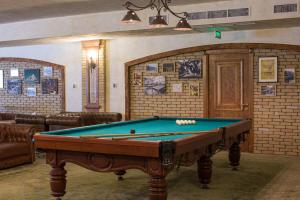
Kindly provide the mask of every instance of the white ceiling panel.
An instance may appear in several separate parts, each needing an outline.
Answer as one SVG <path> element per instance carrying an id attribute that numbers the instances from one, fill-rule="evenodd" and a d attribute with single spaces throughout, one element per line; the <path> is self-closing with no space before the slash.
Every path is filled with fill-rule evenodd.
<path id="1" fill-rule="evenodd" d="M 7 23 L 11 22 L 29 20 L 43 18 L 58 17 L 65 16 L 82 14 L 120 10 L 124 9 L 122 5 L 127 1 L 125 0 L 0 0 L 0 23 Z M 198 3 L 205 3 L 209 2 L 226 1 L 224 0 L 172 0 L 172 3 L 169 5 L 178 5 Z M 130 2 L 136 3 L 139 5 L 145 5 L 150 0 L 133 0 Z"/>

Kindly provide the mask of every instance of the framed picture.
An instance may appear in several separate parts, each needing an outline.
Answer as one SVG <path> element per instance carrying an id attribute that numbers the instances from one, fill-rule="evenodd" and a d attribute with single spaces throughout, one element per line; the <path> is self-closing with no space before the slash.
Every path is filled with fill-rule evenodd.
<path id="1" fill-rule="evenodd" d="M 30 84 L 36 84 L 40 83 L 40 70 L 38 69 L 24 69 L 24 82 Z"/>
<path id="2" fill-rule="evenodd" d="M 51 67 L 43 67 L 43 76 L 46 77 L 52 77 L 53 73 L 53 68 Z"/>
<path id="3" fill-rule="evenodd" d="M 10 94 L 14 95 L 18 95 L 22 94 L 22 81 L 20 80 L 8 80 L 7 83 L 7 93 Z"/>
<path id="4" fill-rule="evenodd" d="M 158 63 L 149 63 L 147 64 L 146 65 L 146 70 L 147 72 L 156 73 L 158 72 Z"/>
<path id="5" fill-rule="evenodd" d="M 26 91 L 26 95 L 30 97 L 35 97 L 36 95 L 36 87 L 29 87 L 31 88 L 27 88 Z"/>
<path id="6" fill-rule="evenodd" d="M 285 68 L 284 71 L 284 83 L 289 84 L 294 84 L 296 83 L 296 79 L 295 68 Z"/>
<path id="7" fill-rule="evenodd" d="M 176 64 L 179 68 L 179 79 L 188 78 L 202 78 L 202 61 L 200 60 L 184 60 L 182 61 L 177 61 Z"/>
<path id="8" fill-rule="evenodd" d="M 261 95 L 264 96 L 276 96 L 276 85 L 262 85 L 261 88 Z"/>
<path id="9" fill-rule="evenodd" d="M 259 82 L 277 82 L 277 57 L 262 57 L 260 58 L 259 59 Z"/>
<path id="10" fill-rule="evenodd" d="M 132 84 L 134 85 L 138 85 L 138 86 L 142 85 L 143 81 L 143 76 L 142 72 L 134 72 L 133 77 Z"/>
<path id="11" fill-rule="evenodd" d="M 179 84 L 173 84 L 172 87 L 172 92 L 177 93 L 181 93 L 182 91 L 182 83 L 177 83 Z"/>
<path id="12" fill-rule="evenodd" d="M 0 89 L 3 89 L 4 87 L 4 70 L 0 70 Z"/>
<path id="13" fill-rule="evenodd" d="M 175 62 L 165 62 L 167 63 L 163 63 L 162 66 L 163 70 L 162 71 L 167 73 L 168 72 L 175 72 Z"/>
<path id="14" fill-rule="evenodd" d="M 189 86 L 189 95 L 192 96 L 200 96 L 200 84 L 198 83 L 190 83 Z"/>
<path id="15" fill-rule="evenodd" d="M 58 79 L 43 79 L 42 82 L 42 94 L 58 94 Z"/>
<path id="16" fill-rule="evenodd" d="M 145 95 L 160 95 L 165 93 L 166 89 L 166 85 L 165 76 L 145 76 L 144 79 L 144 91 Z"/>
<path id="17" fill-rule="evenodd" d="M 10 69 L 10 77 L 19 77 L 19 70 L 17 68 L 14 68 Z"/>

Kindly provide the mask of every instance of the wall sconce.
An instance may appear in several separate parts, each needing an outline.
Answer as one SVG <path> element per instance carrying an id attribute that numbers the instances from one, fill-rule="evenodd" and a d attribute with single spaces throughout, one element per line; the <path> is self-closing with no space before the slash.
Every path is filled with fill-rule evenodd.
<path id="1" fill-rule="evenodd" d="M 98 49 L 97 49 L 93 47 L 94 48 L 90 48 L 86 51 L 88 51 L 87 54 L 87 58 L 88 68 L 91 69 L 95 69 L 97 67 L 98 61 L 99 60 L 98 57 Z"/>

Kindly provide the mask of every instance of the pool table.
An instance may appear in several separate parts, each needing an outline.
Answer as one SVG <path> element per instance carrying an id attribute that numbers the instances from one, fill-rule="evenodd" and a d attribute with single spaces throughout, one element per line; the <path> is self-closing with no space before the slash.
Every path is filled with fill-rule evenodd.
<path id="1" fill-rule="evenodd" d="M 212 165 L 211 156 L 219 150 L 224 150 L 229 149 L 229 160 L 234 169 L 239 165 L 240 155 L 240 142 L 244 140 L 251 127 L 251 120 L 245 119 L 218 119 L 196 118 L 184 118 L 187 120 L 195 120 L 197 124 L 185 125 L 177 125 L 175 120 L 183 118 L 165 117 L 154 117 L 151 118 L 82 127 L 56 131 L 44 132 L 34 136 L 35 144 L 37 148 L 46 152 L 46 162 L 52 166 L 50 183 L 52 194 L 57 200 L 62 198 L 65 193 L 66 185 L 66 171 L 64 168 L 66 162 L 71 162 L 91 170 L 102 172 L 114 172 L 121 181 L 127 169 L 139 169 L 150 175 L 150 185 L 149 198 L 152 200 L 163 200 L 167 199 L 167 185 L 165 178 L 170 171 L 179 165 L 189 166 L 197 162 L 198 178 L 205 188 L 210 182 L 212 171 Z"/>

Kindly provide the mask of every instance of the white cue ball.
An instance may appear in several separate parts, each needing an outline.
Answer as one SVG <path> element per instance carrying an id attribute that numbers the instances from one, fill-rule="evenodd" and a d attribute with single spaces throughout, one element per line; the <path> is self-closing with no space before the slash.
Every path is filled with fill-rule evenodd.
<path id="1" fill-rule="evenodd" d="M 178 125 L 182 125 L 182 123 L 179 119 Z"/>
<path id="2" fill-rule="evenodd" d="M 196 124 L 196 120 L 192 120 L 192 123 L 195 124 Z"/>

